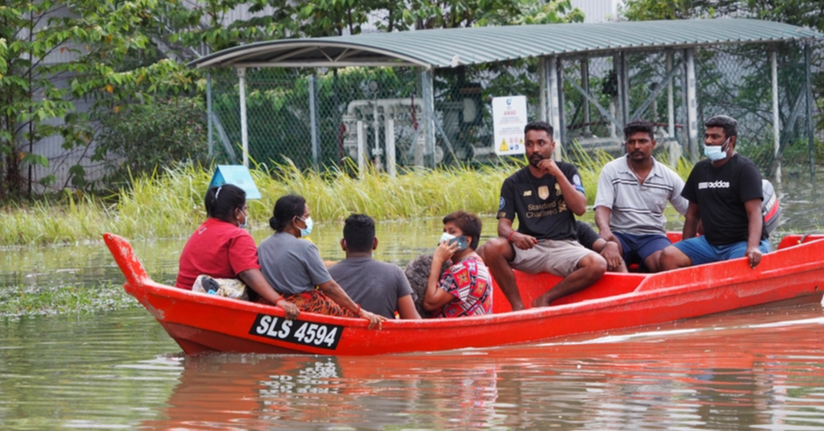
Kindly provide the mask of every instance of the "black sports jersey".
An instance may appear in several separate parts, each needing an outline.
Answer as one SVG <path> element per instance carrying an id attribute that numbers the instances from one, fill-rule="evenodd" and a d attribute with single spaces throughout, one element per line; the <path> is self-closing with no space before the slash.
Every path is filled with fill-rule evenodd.
<path id="1" fill-rule="evenodd" d="M 708 158 L 697 163 L 690 174 L 681 195 L 691 202 L 698 204 L 705 237 L 710 244 L 718 246 L 748 240 L 749 223 L 744 202 L 754 199 L 764 199 L 760 172 L 753 162 L 741 155 L 735 154 L 720 168 L 714 167 Z M 767 230 L 762 227 L 761 240 L 768 238 Z"/>
<path id="2" fill-rule="evenodd" d="M 514 221 L 516 213 L 519 221 L 518 232 L 533 236 L 538 239 L 567 240 L 576 240 L 576 230 L 574 214 L 568 209 L 559 184 L 554 176 L 547 174 L 540 178 L 535 178 L 530 172 L 528 166 L 516 172 L 505 180 L 502 187 L 499 210 L 497 218 L 506 218 Z M 577 190 L 583 193 L 584 189 L 579 175 L 574 165 L 563 162 L 556 162 L 558 167 Z"/>

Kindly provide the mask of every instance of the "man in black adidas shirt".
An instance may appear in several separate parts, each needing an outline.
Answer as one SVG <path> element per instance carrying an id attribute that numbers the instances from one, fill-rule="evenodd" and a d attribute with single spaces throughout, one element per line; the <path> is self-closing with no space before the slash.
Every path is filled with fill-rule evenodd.
<path id="1" fill-rule="evenodd" d="M 599 254 L 585 248 L 577 242 L 575 220 L 574 215 L 582 215 L 586 209 L 586 199 L 580 177 L 572 164 L 553 161 L 550 157 L 554 149 L 553 128 L 548 122 L 536 121 L 525 125 L 525 147 L 529 165 L 507 178 L 503 184 L 498 215 L 498 237 L 491 239 L 478 251 L 488 266 L 493 277 L 509 301 L 513 310 L 522 310 L 524 306 L 511 268 L 530 273 L 548 272 L 565 278 L 533 302 L 533 307 L 549 305 L 554 300 L 585 288 L 599 280 L 606 270 L 606 261 Z M 511 227 L 516 215 L 520 224 L 517 231 Z"/>
<path id="2" fill-rule="evenodd" d="M 763 192 L 760 171 L 751 161 L 735 152 L 737 137 L 737 122 L 728 116 L 714 116 L 705 123 L 705 154 L 708 158 L 696 164 L 685 185 L 681 195 L 689 201 L 683 232 L 683 240 L 664 249 L 659 261 L 662 269 L 666 270 L 743 257 L 747 256 L 749 265 L 754 268 L 761 260 L 762 254 L 769 251 L 768 233 L 764 227 L 761 203 Z M 696 237 L 699 218 L 703 224 L 704 236 Z"/>

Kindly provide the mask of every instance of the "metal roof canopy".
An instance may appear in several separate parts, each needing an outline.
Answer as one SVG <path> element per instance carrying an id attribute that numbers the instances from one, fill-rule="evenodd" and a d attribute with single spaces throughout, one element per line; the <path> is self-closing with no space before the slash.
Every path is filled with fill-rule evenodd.
<path id="1" fill-rule="evenodd" d="M 200 68 L 233 67 L 237 68 L 280 67 L 417 66 L 431 69 L 506 61 L 520 58 L 590 54 L 606 54 L 612 51 L 623 51 L 694 47 L 712 45 L 781 42 L 811 40 L 823 36 L 816 31 L 783 23 L 748 19 L 719 18 L 713 19 L 532 25 L 422 30 L 388 33 L 372 33 L 349 36 L 278 40 L 254 43 L 223 50 L 193 61 L 188 65 Z"/>
<path id="2" fill-rule="evenodd" d="M 433 83 L 434 69 L 498 62 L 534 57 L 539 58 L 539 79 L 540 87 L 539 118 L 555 125 L 556 159 L 560 160 L 560 152 L 565 140 L 565 130 L 562 57 L 580 57 L 584 63 L 591 57 L 612 55 L 617 74 L 619 104 L 622 117 L 620 121 L 612 116 L 592 98 L 587 87 L 573 86 L 608 119 L 620 127 L 631 119 L 629 111 L 629 86 L 626 59 L 627 53 L 667 50 L 668 133 L 674 140 L 673 74 L 672 51 L 682 50 L 685 57 L 683 67 L 684 95 L 687 129 L 686 145 L 693 162 L 698 158 L 697 94 L 694 58 L 696 47 L 755 43 L 759 44 L 796 41 L 804 43 L 806 70 L 806 108 L 810 148 L 815 147 L 812 132 L 812 96 L 810 78 L 811 43 L 824 36 L 816 31 L 783 23 L 748 19 L 718 18 L 714 19 L 535 25 L 424 30 L 389 33 L 373 33 L 350 36 L 279 40 L 255 43 L 226 49 L 190 62 L 189 66 L 204 68 L 233 67 L 238 71 L 243 164 L 248 166 L 248 140 L 245 95 L 245 73 L 247 68 L 276 67 L 420 67 L 424 70 L 421 75 L 426 166 L 434 167 L 435 131 L 439 126 L 435 117 Z M 770 51 L 775 155 L 779 156 L 780 139 L 776 52 Z M 313 158 L 317 167 L 318 146 L 314 121 L 316 114 L 310 98 Z M 211 81 L 207 80 L 207 103 L 209 114 L 209 146 L 211 155 L 212 139 Z M 644 109 L 663 87 L 659 87 L 642 105 Z M 363 154 L 359 154 L 358 164 L 362 174 L 365 167 Z M 394 175 L 394 159 L 388 172 Z M 780 163 L 775 174 L 780 182 Z M 797 103 L 792 116 L 801 108 Z M 643 109 L 639 109 L 633 117 L 640 115 Z M 586 69 L 582 62 L 582 75 Z"/>

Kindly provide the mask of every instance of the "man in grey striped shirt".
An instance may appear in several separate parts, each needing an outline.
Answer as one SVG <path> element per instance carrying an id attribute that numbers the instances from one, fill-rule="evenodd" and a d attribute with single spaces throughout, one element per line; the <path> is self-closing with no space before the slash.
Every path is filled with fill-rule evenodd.
<path id="1" fill-rule="evenodd" d="M 684 215 L 688 206 L 688 201 L 680 195 L 685 183 L 676 173 L 652 157 L 656 142 L 654 138 L 654 124 L 641 120 L 628 123 L 624 129 L 626 150 L 627 154 L 605 165 L 600 174 L 595 204 L 595 220 L 602 238 L 617 243 L 621 251 L 616 251 L 614 247 L 605 248 L 602 254 L 607 261 L 609 271 L 626 271 L 627 266 L 638 263 L 642 271 L 657 272 L 661 270 L 658 260 L 662 250 L 671 244 L 666 235 L 666 221 L 664 210 L 668 200 L 680 214 Z"/>

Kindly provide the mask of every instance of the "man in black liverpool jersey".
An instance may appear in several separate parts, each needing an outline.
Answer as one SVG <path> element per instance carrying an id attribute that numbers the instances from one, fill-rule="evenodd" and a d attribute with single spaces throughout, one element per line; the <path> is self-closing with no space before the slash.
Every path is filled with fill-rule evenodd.
<path id="1" fill-rule="evenodd" d="M 665 248 L 660 257 L 659 263 L 664 270 L 672 269 L 742 257 L 747 256 L 749 265 L 753 268 L 760 263 L 762 254 L 769 251 L 768 233 L 764 226 L 762 210 L 763 188 L 759 170 L 751 161 L 735 152 L 737 140 L 737 122 L 730 117 L 718 115 L 705 122 L 705 134 L 704 151 L 707 159 L 698 162 L 690 174 L 681 194 L 689 203 L 683 230 L 683 240 Z M 699 218 L 703 226 L 703 236 L 697 237 Z"/>
<path id="2" fill-rule="evenodd" d="M 536 121 L 525 125 L 525 147 L 529 164 L 506 179 L 502 188 L 498 215 L 498 237 L 491 239 L 478 252 L 488 265 L 493 277 L 509 301 L 513 310 L 522 310 L 524 306 L 516 284 L 512 268 L 529 273 L 548 272 L 565 278 L 534 301 L 532 307 L 547 306 L 554 300 L 590 286 L 602 277 L 607 268 L 606 261 L 599 254 L 585 248 L 577 242 L 575 219 L 573 215 L 582 215 L 586 209 L 586 199 L 581 179 L 574 165 L 562 162 L 556 162 L 550 158 L 555 146 L 552 127 L 548 122 Z M 511 226 L 517 214 L 519 225 L 517 231 Z"/>

